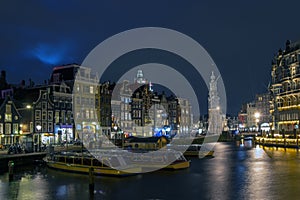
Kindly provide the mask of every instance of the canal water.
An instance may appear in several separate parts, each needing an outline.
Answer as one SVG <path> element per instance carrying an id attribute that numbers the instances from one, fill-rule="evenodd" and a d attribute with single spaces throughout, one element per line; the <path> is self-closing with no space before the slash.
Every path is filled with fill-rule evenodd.
<path id="1" fill-rule="evenodd" d="M 52 170 L 42 166 L 37 166 L 20 169 L 16 171 L 14 181 L 8 182 L 8 173 L 0 174 L 0 199 L 18 199 L 22 200 L 31 199 L 46 200 L 53 199 L 57 200 L 64 199 L 125 199 L 208 199 L 300 199 L 300 152 L 295 149 L 289 149 L 263 148 L 252 144 L 250 140 L 242 143 L 218 143 L 215 147 L 215 153 L 213 158 L 205 158 L 201 159 L 193 158 L 189 169 L 177 171 L 160 171 L 133 176 L 120 178 L 110 177 L 95 177 L 95 189 L 92 197 L 89 191 L 89 181 L 87 175 L 75 174 Z"/>

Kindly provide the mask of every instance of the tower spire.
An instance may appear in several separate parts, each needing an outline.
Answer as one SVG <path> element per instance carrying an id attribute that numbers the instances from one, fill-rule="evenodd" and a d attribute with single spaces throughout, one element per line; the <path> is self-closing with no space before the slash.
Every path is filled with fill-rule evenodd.
<path id="1" fill-rule="evenodd" d="M 208 134 L 220 134 L 222 130 L 223 124 L 222 113 L 220 106 L 220 99 L 218 95 L 217 86 L 217 82 L 219 78 L 219 76 L 216 78 L 213 71 L 212 70 L 210 84 L 208 102 L 209 102 L 208 109 L 209 116 L 208 123 Z"/>

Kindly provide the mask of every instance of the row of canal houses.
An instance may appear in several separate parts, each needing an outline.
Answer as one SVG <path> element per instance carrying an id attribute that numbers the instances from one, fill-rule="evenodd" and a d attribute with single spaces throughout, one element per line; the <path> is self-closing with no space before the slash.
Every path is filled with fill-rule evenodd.
<path id="1" fill-rule="evenodd" d="M 112 131 L 121 129 L 128 133 L 136 135 L 139 129 L 146 124 L 151 124 L 160 127 L 164 125 L 173 126 L 175 131 L 183 130 L 187 131 L 192 124 L 191 107 L 189 103 L 186 99 L 179 99 L 171 96 L 167 98 L 164 94 L 158 95 L 148 88 L 142 87 L 131 96 L 132 90 L 138 88 L 146 82 L 130 84 L 126 81 L 116 84 L 112 84 L 108 82 L 101 84 L 98 83 L 99 77 L 92 72 L 90 68 L 80 66 L 76 64 L 67 65 L 54 67 L 49 80 L 42 85 L 36 85 L 30 80 L 28 85 L 23 81 L 18 85 L 9 85 L 6 81 L 6 75 L 4 71 L 1 72 L 0 81 L 0 144 L 4 145 L 10 145 L 16 143 L 31 144 L 36 149 L 40 149 L 41 145 L 46 144 L 59 144 L 72 141 L 78 138 L 91 137 L 96 142 L 101 136 L 106 135 L 111 136 Z M 156 109 L 149 109 L 161 104 L 166 106 Z M 112 92 L 116 88 L 118 95 L 115 99 Z M 155 116 L 153 120 L 149 122 L 148 118 L 149 114 Z M 145 132 L 143 136 L 152 136 Z M 181 107 L 178 105 L 181 101 Z"/>
<path id="2" fill-rule="evenodd" d="M 83 101 L 89 102 L 90 108 L 96 109 L 90 99 L 94 100 L 97 87 L 95 83 L 98 81 L 98 77 L 92 74 L 90 68 L 83 67 L 76 64 L 67 65 L 54 67 L 49 80 L 42 85 L 36 85 L 30 80 L 27 86 L 23 80 L 20 85 L 11 85 L 7 84 L 5 71 L 1 71 L 0 84 L 1 97 L 0 100 L 0 143 L 4 146 L 8 146 L 12 144 L 19 143 L 29 146 L 38 150 L 45 144 L 59 144 L 72 141 L 76 138 L 79 138 L 79 134 L 87 124 L 95 124 L 96 118 L 96 112 L 89 111 L 88 115 L 86 109 L 81 113 L 76 109 L 77 113 L 73 112 L 73 97 L 81 106 Z M 74 117 L 75 114 L 77 119 L 86 119 L 75 128 Z M 77 96 L 72 94 L 75 87 Z M 78 80 L 75 84 L 75 79 Z"/>
<path id="3" fill-rule="evenodd" d="M 74 76 L 79 68 L 79 65 L 72 65 L 54 68 L 49 81 L 42 85 L 36 85 L 30 80 L 27 86 L 23 80 L 20 85 L 10 85 L 6 83 L 6 75 L 3 70 L 1 74 L 1 91 L 0 126 L 0 143 L 3 145 L 10 145 L 16 143 L 33 143 L 38 149 L 42 144 L 57 143 L 73 140 L 74 136 L 73 129 L 74 131 L 72 108 L 72 93 L 71 95 L 72 78 L 74 81 Z M 60 69 L 64 69 L 65 73 L 59 73 Z"/>

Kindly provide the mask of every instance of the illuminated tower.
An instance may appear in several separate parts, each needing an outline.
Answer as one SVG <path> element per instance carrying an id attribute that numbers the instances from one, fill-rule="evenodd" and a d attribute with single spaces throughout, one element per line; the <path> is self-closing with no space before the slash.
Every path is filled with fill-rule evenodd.
<path id="1" fill-rule="evenodd" d="M 209 96 L 208 101 L 209 105 L 207 106 L 209 107 L 208 112 L 209 116 L 208 121 L 208 134 L 221 134 L 222 129 L 223 125 L 222 115 L 220 105 L 220 99 L 218 95 L 217 86 L 218 76 L 217 79 L 212 71 L 211 78 L 209 92 Z"/>
<path id="2" fill-rule="evenodd" d="M 147 82 L 148 81 L 144 78 L 143 73 L 143 71 L 139 69 L 138 71 L 135 79 L 134 82 L 140 84 L 146 84 Z"/>

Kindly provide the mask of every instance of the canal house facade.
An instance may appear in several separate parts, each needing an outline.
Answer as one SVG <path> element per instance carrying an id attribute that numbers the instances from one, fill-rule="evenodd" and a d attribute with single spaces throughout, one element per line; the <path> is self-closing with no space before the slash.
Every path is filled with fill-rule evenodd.
<path id="1" fill-rule="evenodd" d="M 0 143 L 3 145 L 9 145 L 20 142 L 19 141 L 20 135 L 20 124 L 21 116 L 18 111 L 13 100 L 10 96 L 6 96 L 5 98 L 0 100 L 1 101 L 0 112 Z"/>
<path id="2" fill-rule="evenodd" d="M 300 107 L 300 64 L 299 66 L 300 58 L 300 41 L 292 43 L 289 41 L 287 41 L 284 51 L 280 49 L 274 58 L 272 62 L 271 81 L 270 89 L 271 97 L 270 114 L 271 112 L 272 119 L 270 124 L 271 128 L 275 134 L 288 135 L 294 135 L 299 134 Z"/>
<path id="3" fill-rule="evenodd" d="M 34 128 L 33 126 L 34 134 L 34 141 L 35 149 L 41 150 L 40 149 L 41 145 L 43 144 L 47 144 L 54 143 L 53 124 L 53 117 L 54 105 L 50 97 L 50 88 L 46 88 L 44 89 L 40 89 L 39 92 L 39 96 L 37 100 L 33 103 L 34 116 L 33 120 Z"/>

